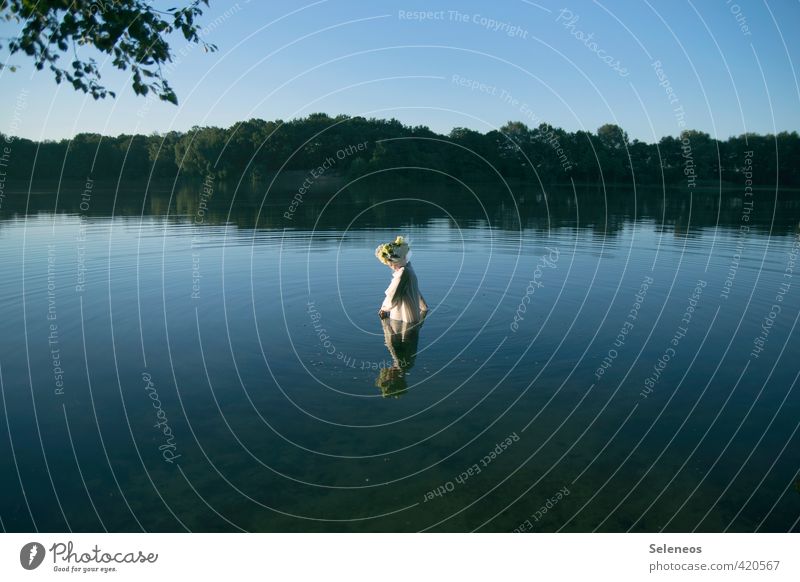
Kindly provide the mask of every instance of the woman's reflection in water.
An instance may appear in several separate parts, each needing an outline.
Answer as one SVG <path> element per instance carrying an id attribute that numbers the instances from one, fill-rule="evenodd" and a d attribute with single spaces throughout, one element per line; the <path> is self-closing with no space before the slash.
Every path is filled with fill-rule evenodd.
<path id="1" fill-rule="evenodd" d="M 416 323 L 409 323 L 387 318 L 381 319 L 384 335 L 385 343 L 390 353 L 392 360 L 392 366 L 381 368 L 380 372 L 375 384 L 381 391 L 383 396 L 397 398 L 407 391 L 408 387 L 405 376 L 414 364 L 418 347 L 419 333 L 424 321 L 424 315 L 422 320 Z"/>

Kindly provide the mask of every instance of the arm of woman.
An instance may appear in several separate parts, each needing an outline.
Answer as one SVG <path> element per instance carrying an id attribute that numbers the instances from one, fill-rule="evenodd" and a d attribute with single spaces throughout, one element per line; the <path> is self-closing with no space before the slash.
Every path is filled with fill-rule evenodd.
<path id="1" fill-rule="evenodd" d="M 396 306 L 398 300 L 397 295 L 397 291 L 400 284 L 403 268 L 394 271 L 392 280 L 385 292 L 385 298 L 381 306 L 381 311 L 389 311 Z"/>

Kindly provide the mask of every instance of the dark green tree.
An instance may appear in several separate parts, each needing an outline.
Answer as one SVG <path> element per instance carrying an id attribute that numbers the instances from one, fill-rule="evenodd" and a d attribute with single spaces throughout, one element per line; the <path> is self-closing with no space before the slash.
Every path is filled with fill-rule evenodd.
<path id="1" fill-rule="evenodd" d="M 222 179 L 259 181 L 277 172 L 300 172 L 302 176 L 325 163 L 325 176 L 359 177 L 374 171 L 393 169 L 388 175 L 409 180 L 442 172 L 468 182 L 497 179 L 497 173 L 529 185 L 575 182 L 588 185 L 607 184 L 641 184 L 687 186 L 686 167 L 690 159 L 701 187 L 715 185 L 721 179 L 726 185 L 741 188 L 749 178 L 758 186 L 800 187 L 800 137 L 796 131 L 772 135 L 744 134 L 720 141 L 703 132 L 687 131 L 681 136 L 664 136 L 657 145 L 629 139 L 623 130 L 614 125 L 604 126 L 596 134 L 584 131 L 569 132 L 543 124 L 533 129 L 518 121 L 485 133 L 459 127 L 442 136 L 424 126 L 407 126 L 395 120 L 315 114 L 292 121 L 252 119 L 227 127 L 196 127 L 187 132 L 169 132 L 165 134 L 104 136 L 84 132 L 69 140 L 36 142 L 11 136 L 0 138 L 13 144 L 13 164 L 4 170 L 10 179 L 95 179 L 204 178 L 210 173 Z"/>
<path id="2" fill-rule="evenodd" d="M 598 156 L 603 177 L 607 181 L 612 183 L 624 181 L 630 178 L 630 163 L 628 157 L 628 134 L 617 125 L 613 124 L 605 124 L 597 129 Z"/>

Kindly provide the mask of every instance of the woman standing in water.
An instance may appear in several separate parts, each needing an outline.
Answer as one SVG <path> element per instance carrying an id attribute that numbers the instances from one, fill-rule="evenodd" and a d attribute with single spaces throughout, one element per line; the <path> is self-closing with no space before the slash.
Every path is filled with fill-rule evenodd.
<path id="1" fill-rule="evenodd" d="M 393 270 L 392 280 L 385 292 L 385 298 L 378 313 L 382 319 L 388 318 L 408 323 L 416 323 L 422 320 L 427 312 L 428 307 L 419 289 L 417 277 L 408 260 L 409 246 L 402 236 L 398 236 L 395 241 L 381 245 L 376 250 L 375 254 L 378 259 Z"/>

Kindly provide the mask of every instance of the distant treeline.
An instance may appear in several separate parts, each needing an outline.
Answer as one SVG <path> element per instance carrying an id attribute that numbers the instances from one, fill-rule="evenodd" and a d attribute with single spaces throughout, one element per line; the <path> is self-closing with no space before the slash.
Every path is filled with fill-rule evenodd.
<path id="1" fill-rule="evenodd" d="M 500 176 L 536 180 L 546 183 L 596 183 L 602 181 L 616 183 L 661 184 L 690 187 L 722 181 L 743 186 L 750 179 L 753 185 L 800 186 L 800 138 L 796 131 L 769 135 L 747 134 L 719 141 L 700 131 L 686 131 L 678 137 L 667 136 L 653 144 L 630 139 L 618 125 L 606 124 L 593 132 L 569 132 L 544 124 L 531 128 L 520 122 L 510 122 L 499 129 L 485 133 L 458 127 L 445 136 L 422 126 L 406 126 L 395 120 L 316 114 L 289 121 L 252 119 L 227 128 L 195 127 L 185 132 L 107 137 L 96 134 L 79 134 L 70 140 L 36 142 L 3 136 L 2 168 L 7 177 L 19 179 L 132 179 L 202 177 L 212 174 L 218 178 L 258 181 L 282 171 L 305 171 L 307 185 L 324 176 L 360 176 L 372 171 L 419 166 L 463 178 Z"/>

